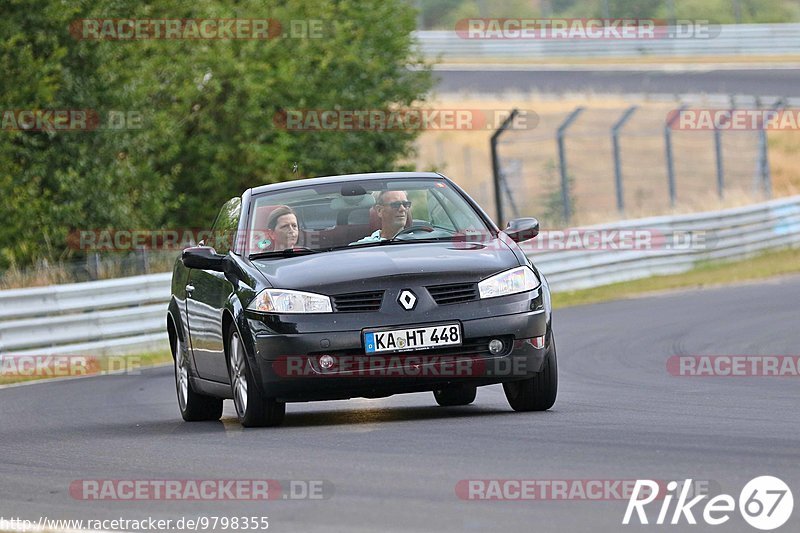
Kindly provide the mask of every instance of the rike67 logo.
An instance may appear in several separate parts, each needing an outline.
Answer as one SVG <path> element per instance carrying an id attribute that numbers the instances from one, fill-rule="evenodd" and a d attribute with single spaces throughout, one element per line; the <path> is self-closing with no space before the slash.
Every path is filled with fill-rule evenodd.
<path id="1" fill-rule="evenodd" d="M 643 524 L 697 524 L 695 513 L 700 514 L 706 524 L 716 526 L 727 522 L 737 507 L 737 503 L 733 496 L 726 494 L 715 495 L 702 505 L 700 503 L 710 495 L 702 494 L 689 499 L 693 480 L 687 479 L 682 485 L 673 480 L 666 487 L 666 494 L 659 494 L 659 484 L 652 480 L 637 480 L 630 498 L 622 523 L 625 525 L 638 523 Z M 793 497 L 790 488 L 781 479 L 771 476 L 760 476 L 749 481 L 738 496 L 738 511 L 749 525 L 760 530 L 774 530 L 787 522 L 793 512 Z M 649 519 L 644 507 L 657 500 L 661 503 L 657 518 L 651 523 L 653 508 Z M 674 509 L 670 509 L 676 496 L 677 500 Z"/>

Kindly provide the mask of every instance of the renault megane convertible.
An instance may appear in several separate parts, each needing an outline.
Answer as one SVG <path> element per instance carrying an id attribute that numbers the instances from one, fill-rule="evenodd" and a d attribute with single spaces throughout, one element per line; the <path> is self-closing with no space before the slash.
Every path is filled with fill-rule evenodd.
<path id="1" fill-rule="evenodd" d="M 376 398 L 402 393 L 432 391 L 435 401 L 444 407 L 472 404 L 478 386 L 502 383 L 510 407 L 516 411 L 547 410 L 554 404 L 557 392 L 557 366 L 548 283 L 516 243 L 535 237 L 540 227 L 534 218 L 514 219 L 502 231 L 457 184 L 440 174 L 394 172 L 304 179 L 251 188 L 222 206 L 207 241 L 185 250 L 175 264 L 166 324 L 173 354 L 178 403 L 184 421 L 220 419 L 223 400 L 232 398 L 239 420 L 243 426 L 275 426 L 284 419 L 285 403 L 358 397 Z"/>

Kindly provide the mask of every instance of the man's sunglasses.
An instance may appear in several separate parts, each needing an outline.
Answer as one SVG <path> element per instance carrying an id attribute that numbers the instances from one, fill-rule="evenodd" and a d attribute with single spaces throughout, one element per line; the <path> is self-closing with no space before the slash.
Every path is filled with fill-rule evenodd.
<path id="1" fill-rule="evenodd" d="M 412 201 L 395 201 L 391 202 L 378 204 L 381 205 L 390 207 L 394 209 L 398 209 L 402 206 L 406 208 L 406 209 L 410 209 L 412 205 Z"/>

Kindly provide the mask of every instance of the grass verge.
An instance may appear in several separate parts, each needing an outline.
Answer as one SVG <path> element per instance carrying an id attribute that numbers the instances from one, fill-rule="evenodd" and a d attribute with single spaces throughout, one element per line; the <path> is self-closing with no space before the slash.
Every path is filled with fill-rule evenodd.
<path id="1" fill-rule="evenodd" d="M 84 355 L 66 355 L 52 356 L 38 355 L 21 358 L 3 356 L 0 360 L 0 386 L 11 384 L 45 379 L 99 375 L 118 373 L 122 375 L 135 374 L 144 368 L 172 362 L 172 357 L 168 350 L 132 355 L 106 356 Z"/>
<path id="2" fill-rule="evenodd" d="M 681 274 L 658 276 L 637 280 L 606 285 L 594 288 L 553 293 L 553 304 L 555 308 L 561 308 L 628 298 L 651 293 L 669 290 L 725 285 L 745 281 L 762 279 L 789 274 L 800 273 L 800 248 L 766 252 L 745 260 L 729 261 L 713 261 L 699 263 L 693 270 Z"/>

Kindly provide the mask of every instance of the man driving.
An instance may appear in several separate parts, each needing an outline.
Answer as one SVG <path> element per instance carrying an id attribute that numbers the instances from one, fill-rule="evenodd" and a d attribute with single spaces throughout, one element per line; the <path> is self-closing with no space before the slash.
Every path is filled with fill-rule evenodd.
<path id="1" fill-rule="evenodd" d="M 411 203 L 408 199 L 405 191 L 389 190 L 382 191 L 377 195 L 375 207 L 376 213 L 381 223 L 381 227 L 370 235 L 350 244 L 355 244 L 371 242 L 377 242 L 392 239 L 405 227 L 407 220 L 410 215 Z"/>

